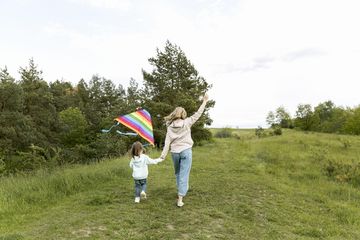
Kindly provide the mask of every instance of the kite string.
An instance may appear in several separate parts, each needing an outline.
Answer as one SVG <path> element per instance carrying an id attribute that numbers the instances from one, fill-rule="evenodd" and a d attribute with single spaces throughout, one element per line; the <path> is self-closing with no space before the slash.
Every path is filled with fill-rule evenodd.
<path id="1" fill-rule="evenodd" d="M 104 133 L 107 133 L 111 131 L 112 128 L 119 125 L 119 122 L 116 123 L 108 129 L 104 129 L 100 130 Z"/>
<path id="2" fill-rule="evenodd" d="M 122 132 L 118 130 L 116 130 L 117 133 L 121 135 L 133 136 L 137 136 L 138 134 L 137 133 L 129 132 Z"/>

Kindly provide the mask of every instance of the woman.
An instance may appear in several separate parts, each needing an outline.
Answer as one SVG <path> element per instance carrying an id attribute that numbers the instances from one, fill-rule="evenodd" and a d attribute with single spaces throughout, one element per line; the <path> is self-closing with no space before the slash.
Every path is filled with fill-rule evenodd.
<path id="1" fill-rule="evenodd" d="M 185 109 L 181 107 L 176 107 L 174 111 L 169 115 L 164 118 L 166 122 L 167 128 L 167 132 L 165 140 L 165 145 L 160 157 L 160 158 L 164 160 L 170 148 L 174 167 L 178 192 L 177 206 L 180 207 L 184 206 L 183 198 L 186 194 L 188 190 L 189 184 L 189 176 L 192 163 L 192 151 L 193 141 L 191 137 L 191 126 L 199 119 L 203 112 L 206 104 L 208 100 L 208 96 L 206 93 L 203 98 L 203 102 L 199 108 L 197 112 L 190 117 L 186 117 L 187 115 Z"/>

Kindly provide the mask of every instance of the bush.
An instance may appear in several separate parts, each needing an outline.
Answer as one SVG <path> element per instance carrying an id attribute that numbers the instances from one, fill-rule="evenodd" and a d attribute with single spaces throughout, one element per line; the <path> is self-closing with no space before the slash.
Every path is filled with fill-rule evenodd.
<path id="1" fill-rule="evenodd" d="M 347 149 L 351 147 L 351 143 L 349 139 L 345 138 L 340 138 L 339 140 L 342 145 L 345 149 Z"/>
<path id="2" fill-rule="evenodd" d="M 311 159 L 316 162 L 321 162 L 326 160 L 329 159 L 329 148 L 327 147 L 319 146 L 321 147 L 316 147 L 310 146 L 310 150 L 309 151 Z"/>
<path id="3" fill-rule="evenodd" d="M 212 136 L 212 134 L 209 129 L 202 128 L 202 129 L 197 128 L 196 130 L 195 128 L 193 132 L 192 130 L 192 137 L 194 140 L 195 144 L 202 141 L 207 141 L 211 140 Z"/>
<path id="4" fill-rule="evenodd" d="M 255 135 L 259 138 L 265 137 L 266 135 L 266 133 L 264 129 L 260 126 L 259 125 L 257 129 L 255 129 Z"/>
<path id="5" fill-rule="evenodd" d="M 7 174 L 10 173 L 16 173 L 22 171 L 29 172 L 46 166 L 46 161 L 45 157 L 37 154 L 33 152 L 17 152 L 17 154 L 15 155 L 10 155 L 5 157 L 3 161 L 5 164 L 3 172 Z"/>
<path id="6" fill-rule="evenodd" d="M 103 134 L 99 134 L 98 138 L 94 142 L 90 144 L 90 147 L 96 151 L 96 156 L 94 157 L 101 158 L 107 157 L 105 158 L 114 157 L 118 157 L 126 153 L 127 151 L 127 147 L 128 145 L 126 141 L 126 138 L 120 137 L 118 136 L 120 135 Z"/>
<path id="7" fill-rule="evenodd" d="M 326 172 L 327 176 L 332 178 L 337 181 L 342 182 L 350 182 L 357 186 L 360 185 L 360 163 L 355 161 L 351 162 L 345 162 L 340 160 L 336 160 L 332 159 L 333 160 L 328 160 L 324 167 Z"/>
<path id="8" fill-rule="evenodd" d="M 223 128 L 221 129 L 215 133 L 215 137 L 220 138 L 228 138 L 232 137 L 232 132 L 230 128 Z"/>
<path id="9" fill-rule="evenodd" d="M 277 125 L 276 125 L 272 127 L 273 133 L 272 131 L 273 135 L 282 135 L 282 130 L 281 126 Z"/>
<path id="10" fill-rule="evenodd" d="M 238 140 L 242 140 L 241 136 L 240 136 L 237 134 L 233 134 L 232 137 Z"/>
<path id="11" fill-rule="evenodd" d="M 76 145 L 73 149 L 74 153 L 73 159 L 74 157 L 75 163 L 89 164 L 87 163 L 95 162 L 98 158 L 96 150 L 87 145 L 78 144 L 80 145 Z"/>
<path id="12" fill-rule="evenodd" d="M 86 164 L 97 161 L 97 155 L 96 150 L 86 145 L 79 144 L 72 148 L 66 148 L 61 151 L 60 156 L 60 164 L 76 164 L 74 163 L 81 164 Z"/>

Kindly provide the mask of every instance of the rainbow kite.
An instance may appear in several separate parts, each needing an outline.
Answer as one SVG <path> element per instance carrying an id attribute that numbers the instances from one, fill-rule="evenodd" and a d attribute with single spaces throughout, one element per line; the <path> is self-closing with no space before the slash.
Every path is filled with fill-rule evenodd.
<path id="1" fill-rule="evenodd" d="M 139 135 L 148 142 L 152 145 L 154 145 L 153 129 L 152 125 L 151 116 L 148 111 L 147 112 L 144 108 L 126 115 L 120 116 L 114 119 L 118 122 L 117 123 L 107 130 L 103 129 L 102 132 L 106 133 L 111 131 L 112 128 L 120 123 L 127 127 L 128 128 L 134 131 L 135 133 L 128 132 L 128 133 L 121 132 L 117 130 L 116 132 L 119 134 L 123 135 L 134 136 Z"/>

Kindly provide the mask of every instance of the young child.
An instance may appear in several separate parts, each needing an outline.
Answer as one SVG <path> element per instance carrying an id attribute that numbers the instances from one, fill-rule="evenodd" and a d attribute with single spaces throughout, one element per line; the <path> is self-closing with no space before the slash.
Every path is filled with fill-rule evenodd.
<path id="1" fill-rule="evenodd" d="M 152 164 L 156 164 L 164 160 L 160 159 L 152 159 L 148 156 L 144 154 L 144 149 L 142 145 L 138 140 L 137 142 L 136 142 L 132 145 L 131 152 L 132 158 L 130 162 L 130 166 L 133 170 L 132 176 L 133 176 L 135 183 L 135 203 L 139 203 L 140 201 L 140 197 L 144 199 L 146 199 L 146 190 L 147 184 L 148 170 L 148 166 L 146 165 Z"/>

